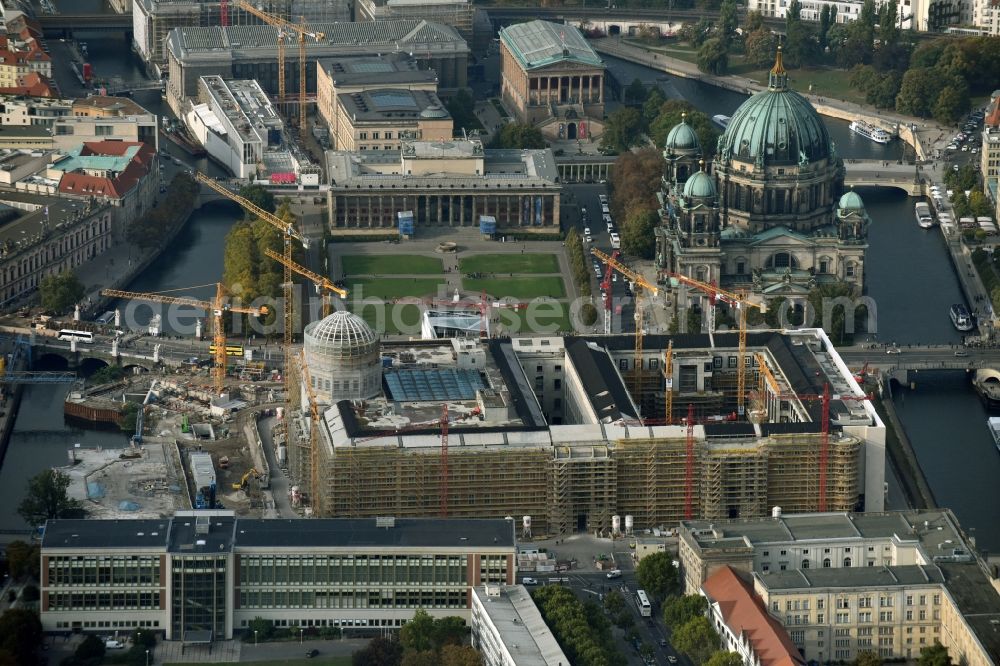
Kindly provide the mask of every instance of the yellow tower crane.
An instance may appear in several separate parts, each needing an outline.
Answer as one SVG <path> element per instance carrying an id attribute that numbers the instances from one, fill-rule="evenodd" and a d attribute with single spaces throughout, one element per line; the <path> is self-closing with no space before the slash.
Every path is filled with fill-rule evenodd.
<path id="1" fill-rule="evenodd" d="M 596 248 L 592 248 L 590 253 L 606 265 L 611 267 L 633 283 L 636 296 L 635 315 L 636 328 L 635 333 L 635 351 L 634 355 L 635 377 L 635 400 L 641 400 L 641 387 L 643 363 L 643 314 L 644 304 L 642 299 L 644 290 L 652 293 L 653 297 L 657 295 L 659 291 L 658 287 L 646 281 L 643 277 L 615 259 Z"/>
<path id="2" fill-rule="evenodd" d="M 303 383 L 306 387 L 309 402 L 310 420 L 310 477 L 309 498 L 314 517 L 318 517 L 320 513 L 320 494 L 318 490 L 319 482 L 318 457 L 318 432 L 320 419 L 319 408 L 308 367 L 305 361 L 304 352 L 300 356 L 300 365 Z"/>
<path id="3" fill-rule="evenodd" d="M 745 367 L 747 324 L 747 312 L 750 307 L 758 308 L 761 312 L 766 311 L 766 304 L 751 302 L 746 292 L 730 292 L 713 285 L 689 277 L 682 274 L 663 271 L 671 280 L 671 285 L 684 284 L 695 288 L 707 294 L 710 300 L 709 307 L 714 309 L 714 300 L 720 299 L 737 308 L 739 312 L 738 320 L 739 324 L 739 340 L 737 380 L 737 397 L 738 413 L 741 417 L 745 411 L 746 386 L 745 381 L 746 371 Z"/>
<path id="4" fill-rule="evenodd" d="M 306 278 L 314 284 L 318 291 L 327 292 L 323 297 L 323 316 L 325 317 L 330 314 L 332 307 L 332 300 L 326 294 L 336 294 L 342 298 L 347 298 L 348 291 L 337 286 L 328 279 L 306 268 L 291 260 L 286 258 L 270 249 L 266 249 L 265 255 L 277 261 L 290 270 Z"/>
<path id="5" fill-rule="evenodd" d="M 297 239 L 304 248 L 308 248 L 309 242 L 293 225 L 262 209 L 247 199 L 231 191 L 213 179 L 200 172 L 195 172 L 196 179 L 223 196 L 237 203 L 247 211 L 274 226 L 283 234 L 283 263 L 284 269 L 283 282 L 284 310 L 283 314 L 284 322 L 283 355 L 285 365 L 284 372 L 286 391 L 290 398 L 289 375 L 289 362 L 293 333 L 293 315 L 292 308 L 293 294 L 292 273 L 290 267 L 292 263 L 292 239 Z"/>
<path id="6" fill-rule="evenodd" d="M 226 312 L 248 314 L 259 316 L 268 314 L 269 310 L 266 305 L 258 308 L 234 307 L 225 302 L 225 289 L 221 283 L 216 283 L 216 297 L 211 301 L 204 301 L 189 297 L 168 296 L 163 294 L 131 292 L 112 289 L 103 289 L 100 294 L 108 297 L 155 302 L 173 305 L 185 305 L 205 310 L 212 315 L 214 353 L 214 366 L 213 371 L 215 394 L 221 394 L 224 389 L 226 358 L 226 336 L 223 324 L 223 314 Z"/>
<path id="7" fill-rule="evenodd" d="M 306 25 L 293 23 L 283 18 L 263 11 L 254 6 L 245 0 L 239 0 L 237 4 L 242 9 L 268 24 L 277 28 L 278 32 L 278 68 L 279 100 L 283 105 L 286 101 L 285 74 L 285 34 L 295 33 L 297 38 L 299 57 L 299 94 L 298 98 L 299 110 L 300 136 L 304 139 L 307 131 L 306 122 L 306 56 L 305 45 L 307 36 L 319 42 L 326 38 L 324 33 L 311 30 Z"/>

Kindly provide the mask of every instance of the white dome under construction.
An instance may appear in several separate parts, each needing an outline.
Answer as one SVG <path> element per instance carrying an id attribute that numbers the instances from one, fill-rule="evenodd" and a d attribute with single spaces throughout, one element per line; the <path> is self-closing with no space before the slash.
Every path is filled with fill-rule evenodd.
<path id="1" fill-rule="evenodd" d="M 381 393 L 381 369 L 378 336 L 362 318 L 346 311 L 338 311 L 319 321 L 308 324 L 304 332 L 304 354 L 313 386 L 319 401 L 330 405 L 342 400 L 358 400 L 370 398 Z"/>

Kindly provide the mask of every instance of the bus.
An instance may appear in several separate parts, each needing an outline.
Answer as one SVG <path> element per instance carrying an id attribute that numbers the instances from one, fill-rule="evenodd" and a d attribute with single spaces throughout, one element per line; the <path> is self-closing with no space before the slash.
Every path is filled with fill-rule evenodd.
<path id="1" fill-rule="evenodd" d="M 244 356 L 244 349 L 242 345 L 231 345 L 227 344 L 225 348 L 227 356 L 240 357 Z M 215 354 L 215 345 L 211 344 L 209 349 L 210 353 Z"/>
<path id="2" fill-rule="evenodd" d="M 651 606 L 647 596 L 644 590 L 637 590 L 635 597 L 635 599 L 640 615 L 644 617 L 651 617 Z"/>
<path id="3" fill-rule="evenodd" d="M 71 341 L 75 340 L 79 342 L 93 343 L 94 339 L 93 333 L 87 331 L 83 331 L 68 329 L 62 329 L 58 331 L 57 339 L 62 340 Z"/>

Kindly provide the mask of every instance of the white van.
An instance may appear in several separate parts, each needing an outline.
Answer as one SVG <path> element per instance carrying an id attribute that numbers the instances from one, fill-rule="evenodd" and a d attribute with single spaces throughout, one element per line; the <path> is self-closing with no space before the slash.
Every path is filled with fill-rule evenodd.
<path id="1" fill-rule="evenodd" d="M 613 579 L 618 578 L 622 576 L 622 571 L 618 569 L 614 569 L 610 571 L 606 574 L 608 579 Z"/>
<path id="2" fill-rule="evenodd" d="M 621 244 L 620 237 L 617 233 L 613 233 L 610 235 L 611 245 L 613 249 L 621 249 Z"/>
<path id="3" fill-rule="evenodd" d="M 112 639 L 105 640 L 105 649 L 124 649 L 125 647 L 124 643 L 120 641 Z"/>

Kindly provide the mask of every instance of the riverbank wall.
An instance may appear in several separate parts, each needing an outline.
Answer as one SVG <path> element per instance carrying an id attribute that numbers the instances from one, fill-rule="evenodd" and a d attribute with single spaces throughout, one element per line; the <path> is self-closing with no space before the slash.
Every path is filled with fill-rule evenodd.
<path id="1" fill-rule="evenodd" d="M 888 426 L 886 451 L 890 462 L 898 477 L 910 508 L 927 509 L 935 508 L 937 504 L 908 436 L 895 408 L 890 380 L 886 380 L 883 386 L 882 399 L 875 401 L 876 409 Z"/>

